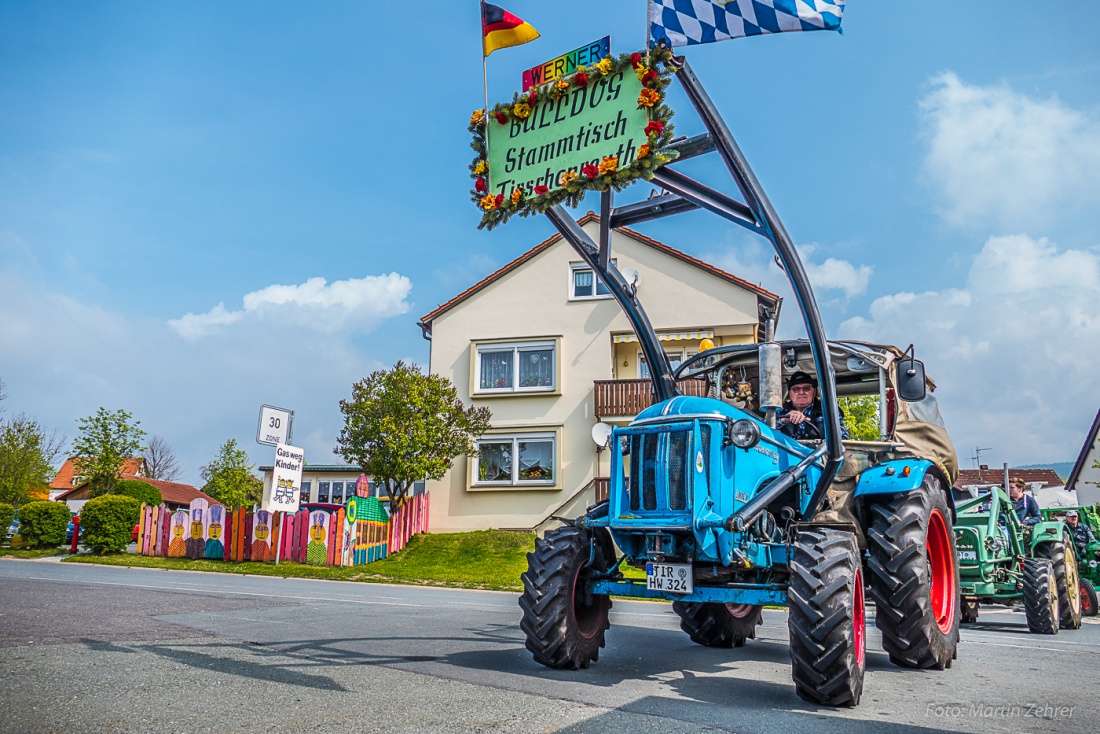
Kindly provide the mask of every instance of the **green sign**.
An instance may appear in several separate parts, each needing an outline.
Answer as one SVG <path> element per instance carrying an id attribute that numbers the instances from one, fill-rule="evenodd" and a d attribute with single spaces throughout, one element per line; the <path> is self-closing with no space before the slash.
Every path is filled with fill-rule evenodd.
<path id="1" fill-rule="evenodd" d="M 625 168 L 633 162 L 639 147 L 647 142 L 645 130 L 648 120 L 646 109 L 637 105 L 643 87 L 636 74 L 628 68 L 591 81 L 586 87 L 570 89 L 568 93 L 556 99 L 549 99 L 535 107 L 525 119 L 511 119 L 505 126 L 490 120 L 488 132 L 489 192 L 509 196 L 518 187 L 530 196 L 538 185 L 553 189 L 560 187 L 563 174 L 570 172 L 580 175 L 587 164 L 598 167 L 605 159 L 614 158 L 618 168 Z"/>

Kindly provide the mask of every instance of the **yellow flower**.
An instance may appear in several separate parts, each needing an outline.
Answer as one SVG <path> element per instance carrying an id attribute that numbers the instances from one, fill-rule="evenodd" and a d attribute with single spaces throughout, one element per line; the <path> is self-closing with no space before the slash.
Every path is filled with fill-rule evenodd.
<path id="1" fill-rule="evenodd" d="M 481 124 L 484 116 L 483 110 L 477 109 L 471 114 L 470 123 L 471 126 L 477 126 Z"/>
<path id="2" fill-rule="evenodd" d="M 490 211 L 496 208 L 496 201 L 495 196 L 491 194 L 486 194 L 480 201 L 480 205 L 485 211 Z"/>
<path id="3" fill-rule="evenodd" d="M 511 200 L 512 204 L 519 204 L 524 197 L 524 192 L 521 188 L 517 188 L 513 190 L 511 196 Z"/>
<path id="4" fill-rule="evenodd" d="M 595 66 L 601 75 L 606 75 L 611 72 L 613 63 L 610 57 L 606 57 L 595 64 Z"/>
<path id="5" fill-rule="evenodd" d="M 484 173 L 488 170 L 488 163 L 484 160 L 480 160 L 475 166 L 473 170 L 475 175 L 480 175 Z"/>
<path id="6" fill-rule="evenodd" d="M 574 171 L 566 171 L 562 173 L 559 181 L 560 185 L 564 187 L 570 183 L 577 178 L 578 174 Z"/>
<path id="7" fill-rule="evenodd" d="M 569 82 L 563 79 L 558 81 L 555 85 L 556 89 L 562 92 L 566 91 L 569 86 Z"/>
<path id="8" fill-rule="evenodd" d="M 599 174 L 602 175 L 615 172 L 618 166 L 618 156 L 607 156 L 602 159 L 598 167 Z"/>
<path id="9" fill-rule="evenodd" d="M 650 68 L 643 64 L 639 64 L 635 69 L 637 77 L 640 80 L 649 72 Z"/>
<path id="10" fill-rule="evenodd" d="M 648 108 L 660 101 L 660 93 L 652 89 L 647 88 L 643 88 L 638 99 L 638 106 Z"/>
<path id="11" fill-rule="evenodd" d="M 526 102 L 520 102 L 515 104 L 512 110 L 513 114 L 516 118 L 523 119 L 528 118 L 531 113 L 531 106 Z"/>
<path id="12" fill-rule="evenodd" d="M 650 152 L 650 148 L 648 144 L 643 144 L 638 148 L 636 156 L 639 160 L 648 156 Z"/>

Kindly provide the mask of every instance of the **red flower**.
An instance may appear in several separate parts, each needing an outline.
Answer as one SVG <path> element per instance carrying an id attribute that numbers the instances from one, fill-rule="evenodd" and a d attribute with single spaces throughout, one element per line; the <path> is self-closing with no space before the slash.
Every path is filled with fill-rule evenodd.
<path id="1" fill-rule="evenodd" d="M 534 187 L 534 193 L 537 195 L 542 195 L 548 193 L 549 190 L 547 186 L 543 185 L 538 185 Z"/>
<path id="2" fill-rule="evenodd" d="M 498 194 L 495 199 L 495 204 L 497 208 L 501 207 L 503 203 L 504 198 L 503 194 Z"/>
<path id="3" fill-rule="evenodd" d="M 487 188 L 486 182 L 484 178 L 478 177 L 475 182 L 475 190 L 479 193 L 484 193 Z"/>
<path id="4" fill-rule="evenodd" d="M 581 173 L 590 179 L 593 179 L 597 177 L 599 173 L 597 165 L 592 164 L 586 164 L 581 168 Z"/>
<path id="5" fill-rule="evenodd" d="M 574 75 L 573 80 L 576 85 L 581 88 L 585 88 L 587 85 L 589 80 L 587 74 L 583 72 L 579 72 Z"/>
<path id="6" fill-rule="evenodd" d="M 528 95 L 528 103 L 531 107 L 535 106 L 538 100 L 538 91 L 533 86 Z"/>
<path id="7" fill-rule="evenodd" d="M 652 69 L 651 69 L 642 76 L 641 81 L 643 85 L 647 85 L 651 82 L 657 80 L 659 76 L 658 72 Z"/>
<path id="8" fill-rule="evenodd" d="M 641 53 L 635 52 L 630 55 L 630 62 L 632 67 L 636 68 L 642 62 L 642 58 Z"/>
<path id="9" fill-rule="evenodd" d="M 498 111 L 495 113 L 495 117 L 498 123 L 502 125 L 507 124 L 507 117 L 502 111 Z"/>
<path id="10" fill-rule="evenodd" d="M 664 128 L 662 123 L 656 119 L 648 123 L 644 129 L 644 133 L 648 136 L 652 134 L 658 135 L 658 136 L 662 134 Z"/>

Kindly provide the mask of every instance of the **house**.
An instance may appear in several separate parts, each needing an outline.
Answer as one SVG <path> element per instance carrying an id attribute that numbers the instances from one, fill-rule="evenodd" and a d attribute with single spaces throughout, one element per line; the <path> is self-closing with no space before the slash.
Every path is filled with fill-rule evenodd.
<path id="1" fill-rule="evenodd" d="M 63 494 L 76 487 L 81 486 L 84 482 L 84 477 L 78 474 L 75 465 L 75 457 L 71 457 L 65 461 L 56 474 L 50 484 L 49 500 L 57 500 Z M 142 457 L 125 459 L 121 472 L 124 478 L 140 478 L 145 472 L 145 462 Z"/>
<path id="2" fill-rule="evenodd" d="M 357 480 L 363 472 L 360 466 L 342 464 L 330 465 L 316 465 L 304 464 L 303 468 L 300 498 L 301 503 L 330 503 L 341 504 L 354 495 Z M 262 473 L 265 491 L 270 487 L 273 475 L 273 466 L 259 466 Z M 372 496 L 378 496 L 373 481 L 369 481 Z"/>
<path id="3" fill-rule="evenodd" d="M 1100 435 L 1100 411 L 1098 411 L 1083 444 L 1082 448 L 1071 471 L 1066 483 L 1067 490 L 1076 491 L 1078 500 L 1081 505 L 1091 505 L 1100 503 Z"/>
<path id="4" fill-rule="evenodd" d="M 992 486 L 1004 486 L 1005 472 L 1004 468 L 991 468 L 986 465 L 981 465 L 979 469 L 959 469 L 959 476 L 954 485 L 955 489 L 970 488 L 984 488 Z M 1021 479 L 1033 491 L 1050 487 L 1061 488 L 1064 484 L 1053 468 L 1030 468 L 1028 469 L 1008 469 L 1009 479 Z"/>
<path id="5" fill-rule="evenodd" d="M 192 500 L 202 498 L 212 503 L 217 502 L 213 498 L 190 485 L 181 483 L 156 480 L 133 474 L 125 474 L 120 478 L 140 481 L 152 485 L 160 491 L 164 504 L 172 511 L 180 509 L 187 510 Z M 58 495 L 56 501 L 65 502 L 73 513 L 79 513 L 84 504 L 91 498 L 90 490 L 86 483 L 81 484 Z"/>
<path id="6" fill-rule="evenodd" d="M 591 431 L 598 421 L 623 425 L 652 401 L 647 366 L 626 316 L 604 286 L 561 235 L 557 233 L 424 316 L 419 324 L 430 343 L 430 372 L 450 378 L 463 401 L 492 410 L 492 430 L 477 439 L 478 458 L 459 457 L 444 478 L 426 483 L 432 496 L 430 525 L 433 532 L 454 532 L 490 528 L 536 529 L 553 515 L 575 515 L 606 494 L 610 458 L 594 444 Z M 704 338 L 718 345 L 752 343 L 762 337 L 764 314 L 778 312 L 782 300 L 773 293 L 627 228 L 612 230 L 612 257 L 621 272 L 636 271 L 639 297 L 674 367 L 697 352 Z M 598 240 L 599 218 L 590 211 L 579 223 L 594 240 Z M 685 380 L 683 390 L 698 393 L 701 383 Z"/>

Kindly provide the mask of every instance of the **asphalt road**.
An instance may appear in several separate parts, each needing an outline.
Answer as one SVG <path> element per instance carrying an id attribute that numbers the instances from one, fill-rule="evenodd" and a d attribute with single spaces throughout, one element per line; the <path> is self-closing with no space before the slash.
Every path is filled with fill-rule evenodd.
<path id="1" fill-rule="evenodd" d="M 1028 635 L 1022 613 L 983 610 L 979 624 L 966 627 L 955 667 L 944 672 L 906 671 L 889 664 L 875 630 L 869 630 L 868 674 L 860 707 L 836 710 L 808 705 L 795 696 L 790 677 L 785 611 L 766 611 L 759 637 L 740 650 L 708 649 L 690 643 L 667 604 L 615 601 L 607 647 L 589 671 L 552 671 L 533 662 L 523 645 L 515 594 L 90 566 L 46 561 L 0 560 L 0 732 L 522 732 L 594 733 L 727 731 L 748 733 L 821 732 L 918 734 L 924 732 L 1092 732 L 1100 728 L 1100 622 L 1089 619 L 1083 629 L 1050 636 Z"/>

